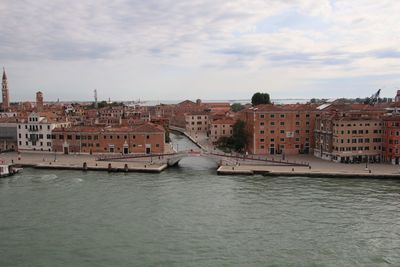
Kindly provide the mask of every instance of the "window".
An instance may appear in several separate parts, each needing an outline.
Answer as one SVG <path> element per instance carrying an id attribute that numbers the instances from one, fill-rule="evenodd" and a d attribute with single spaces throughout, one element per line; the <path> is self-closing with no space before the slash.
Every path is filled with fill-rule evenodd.
<path id="1" fill-rule="evenodd" d="M 270 114 L 270 118 L 274 118 L 275 116 L 275 114 Z"/>
<path id="2" fill-rule="evenodd" d="M 285 118 L 285 114 L 280 114 L 280 118 Z"/>
<path id="3" fill-rule="evenodd" d="M 281 121 L 280 124 L 282 126 L 286 125 L 285 124 L 285 122 Z"/>
<path id="4" fill-rule="evenodd" d="M 264 114 L 260 114 L 260 118 L 263 119 L 264 118 Z"/>
<path id="5" fill-rule="evenodd" d="M 150 136 L 148 135 L 147 134 L 146 139 L 150 139 Z"/>
<path id="6" fill-rule="evenodd" d="M 59 135 L 59 139 L 62 140 L 64 139 L 64 135 Z"/>

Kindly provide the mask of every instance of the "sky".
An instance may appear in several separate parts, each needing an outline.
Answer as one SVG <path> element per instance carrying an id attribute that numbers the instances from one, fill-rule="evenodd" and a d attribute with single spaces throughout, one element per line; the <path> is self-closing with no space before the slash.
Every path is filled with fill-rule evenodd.
<path id="1" fill-rule="evenodd" d="M 42 91 L 46 100 L 92 100 L 94 88 L 98 91 L 99 99 L 124 100 L 229 99 L 248 99 L 256 92 L 268 92 L 272 98 L 302 98 L 367 97 L 381 88 L 383 95 L 393 97 L 400 86 L 400 1 L 392 0 L 217 0 L 83 0 L 77 1 L 51 0 L 0 0 L 0 63 L 7 70 L 11 101 L 34 100 L 36 90 Z"/>

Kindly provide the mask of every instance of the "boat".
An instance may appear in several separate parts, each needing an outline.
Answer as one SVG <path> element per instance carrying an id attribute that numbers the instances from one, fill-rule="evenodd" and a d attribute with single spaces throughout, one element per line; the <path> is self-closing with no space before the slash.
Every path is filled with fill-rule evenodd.
<path id="1" fill-rule="evenodd" d="M 3 159 L 2 161 L 0 158 L 0 178 L 11 176 L 18 173 L 22 171 L 22 168 L 16 168 L 15 165 L 11 164 L 6 164 Z"/>

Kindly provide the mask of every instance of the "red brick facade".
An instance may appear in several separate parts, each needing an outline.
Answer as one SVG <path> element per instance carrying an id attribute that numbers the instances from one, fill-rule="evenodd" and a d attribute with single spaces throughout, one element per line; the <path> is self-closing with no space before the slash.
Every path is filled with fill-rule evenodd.
<path id="1" fill-rule="evenodd" d="M 314 145 L 314 138 L 313 131 L 317 112 L 314 106 L 306 104 L 284 105 L 276 105 L 271 104 L 267 105 L 261 105 L 245 110 L 242 117 L 246 121 L 246 125 L 249 136 L 249 141 L 247 151 L 251 154 L 267 155 L 268 154 L 288 154 L 309 153 Z"/>
<path id="2" fill-rule="evenodd" d="M 384 129 L 383 134 L 383 157 L 385 161 L 390 162 L 394 164 L 400 164 L 400 115 L 393 115 L 395 116 L 390 116 L 383 119 L 383 125 Z"/>
<path id="3" fill-rule="evenodd" d="M 82 127 L 78 126 L 69 128 L 61 128 L 53 130 L 53 151 L 67 153 L 96 153 L 149 154 L 162 154 L 165 150 L 165 129 L 161 126 L 148 123 L 129 127 Z"/>

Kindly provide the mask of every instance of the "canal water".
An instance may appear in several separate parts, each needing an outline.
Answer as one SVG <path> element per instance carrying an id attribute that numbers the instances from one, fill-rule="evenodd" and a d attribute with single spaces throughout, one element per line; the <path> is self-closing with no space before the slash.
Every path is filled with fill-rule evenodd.
<path id="1" fill-rule="evenodd" d="M 246 176 L 216 176 L 214 161 L 198 157 L 182 159 L 179 167 L 170 169 L 160 174 L 90 172 L 24 169 L 23 173 L 10 178 L 0 179 L 0 266 L 390 266 L 400 266 L 400 182 L 392 180 L 342 179 Z M 191 144 L 181 137 L 174 135 L 172 139 L 183 149 Z"/>

